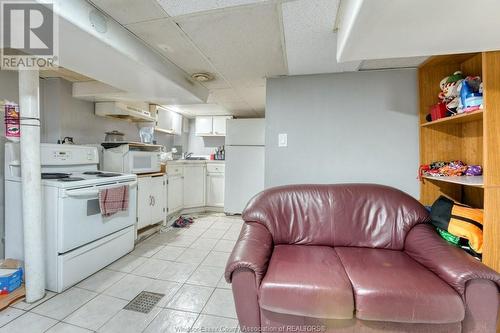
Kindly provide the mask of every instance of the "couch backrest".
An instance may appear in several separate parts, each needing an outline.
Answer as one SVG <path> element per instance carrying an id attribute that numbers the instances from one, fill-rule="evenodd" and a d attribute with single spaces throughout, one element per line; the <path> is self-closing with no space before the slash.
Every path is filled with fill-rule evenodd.
<path id="1" fill-rule="evenodd" d="M 275 244 L 328 245 L 333 246 L 352 246 L 393 249 L 398 250 L 402 249 L 407 232 L 417 223 L 425 222 L 428 218 L 427 210 L 416 200 L 402 191 L 386 186 L 370 184 L 339 184 L 335 185 L 294 185 L 272 188 L 264 191 L 254 197 L 249 203 L 243 213 L 243 219 L 248 222 L 258 222 L 264 224 L 270 232 Z"/>

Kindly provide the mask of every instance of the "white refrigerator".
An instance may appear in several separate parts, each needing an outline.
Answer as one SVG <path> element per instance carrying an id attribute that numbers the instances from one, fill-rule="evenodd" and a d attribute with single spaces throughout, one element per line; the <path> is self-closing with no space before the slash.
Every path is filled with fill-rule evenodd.
<path id="1" fill-rule="evenodd" d="M 225 189 L 224 212 L 228 214 L 241 214 L 250 199 L 255 195 L 264 189 L 265 129 L 265 119 L 229 119 L 227 125 L 225 144 L 226 159 L 225 168 Z"/>

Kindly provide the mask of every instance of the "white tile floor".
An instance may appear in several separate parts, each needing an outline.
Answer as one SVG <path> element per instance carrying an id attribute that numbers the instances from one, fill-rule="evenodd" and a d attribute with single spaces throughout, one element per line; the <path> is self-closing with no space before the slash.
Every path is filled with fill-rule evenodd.
<path id="1" fill-rule="evenodd" d="M 242 219 L 213 214 L 198 219 L 189 228 L 177 229 L 170 229 L 166 232 L 154 235 L 137 246 L 134 251 L 61 294 L 48 293 L 45 299 L 35 304 L 18 303 L 0 313 L 0 333 L 69 333 L 102 332 L 130 333 L 149 332 L 154 333 L 167 332 L 171 333 L 200 332 L 222 327 L 225 332 L 236 331 L 238 325 L 230 285 L 226 283 L 223 277 L 224 267 L 241 229 Z M 165 294 L 155 308 L 147 314 L 124 310 L 123 307 L 139 293 L 143 290 Z"/>

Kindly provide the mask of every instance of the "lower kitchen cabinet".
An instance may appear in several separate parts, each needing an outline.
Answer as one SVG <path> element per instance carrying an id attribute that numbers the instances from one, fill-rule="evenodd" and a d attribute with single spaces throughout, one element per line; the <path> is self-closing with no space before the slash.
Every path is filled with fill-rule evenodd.
<path id="1" fill-rule="evenodd" d="M 184 189 L 183 202 L 183 208 L 189 208 L 200 207 L 205 206 L 205 189 L 206 167 L 205 163 L 201 165 L 195 164 L 191 165 L 184 165 L 184 180 L 183 185 Z"/>
<path id="2" fill-rule="evenodd" d="M 207 165 L 206 192 L 206 206 L 211 207 L 224 207 L 224 201 L 225 179 L 225 165 L 222 163 L 218 163 L 209 162 Z"/>
<path id="3" fill-rule="evenodd" d="M 185 209 L 194 209 L 208 207 L 224 208 L 224 163 L 209 161 L 205 163 L 194 162 L 180 163 L 172 163 L 167 165 L 168 180 L 167 184 L 168 194 L 167 215 L 171 215 L 179 212 Z"/>
<path id="4" fill-rule="evenodd" d="M 183 193 L 184 189 L 183 182 L 183 174 L 176 174 L 174 175 L 168 175 L 168 183 L 167 187 L 168 189 L 168 214 L 171 214 L 181 210 L 183 207 L 183 198 L 184 194 Z"/>
<path id="5" fill-rule="evenodd" d="M 224 173 L 207 173 L 206 190 L 206 206 L 213 207 L 224 207 Z"/>
<path id="6" fill-rule="evenodd" d="M 166 207 L 167 201 L 166 194 L 166 175 L 156 175 L 154 176 L 143 176 L 138 178 L 137 213 L 137 229 L 139 229 L 164 221 L 166 216 Z"/>

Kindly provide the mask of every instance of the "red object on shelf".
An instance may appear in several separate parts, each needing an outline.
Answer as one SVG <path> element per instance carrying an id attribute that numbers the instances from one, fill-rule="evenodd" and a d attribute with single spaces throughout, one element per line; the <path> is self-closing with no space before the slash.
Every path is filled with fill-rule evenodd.
<path id="1" fill-rule="evenodd" d="M 432 121 L 440 119 L 446 117 L 447 109 L 445 104 L 443 103 L 438 103 L 438 104 L 431 106 L 429 111 L 430 111 Z"/>

